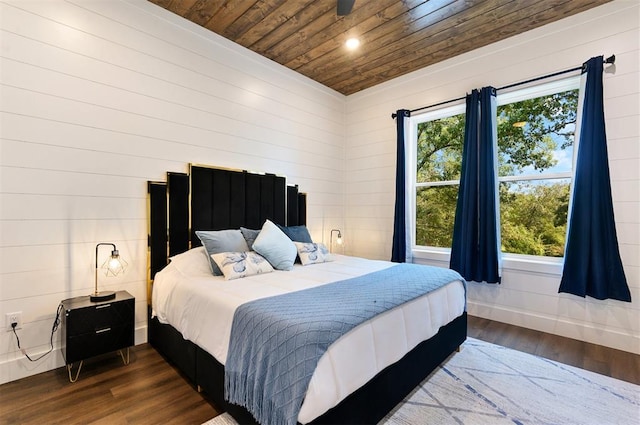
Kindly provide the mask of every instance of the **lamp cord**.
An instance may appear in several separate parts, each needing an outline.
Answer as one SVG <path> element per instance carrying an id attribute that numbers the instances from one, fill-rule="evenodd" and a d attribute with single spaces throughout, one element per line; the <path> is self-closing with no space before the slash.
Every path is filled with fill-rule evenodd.
<path id="1" fill-rule="evenodd" d="M 60 315 L 63 308 L 62 304 L 59 304 L 54 321 L 52 327 L 50 339 L 50 349 L 38 357 L 33 359 L 27 354 L 26 349 L 21 348 L 19 338 L 16 329 L 17 323 L 12 325 L 12 330 L 16 338 L 18 347 L 28 360 L 32 362 L 35 362 L 41 359 L 53 351 L 53 335 L 57 330 L 59 326 L 60 322 Z"/>

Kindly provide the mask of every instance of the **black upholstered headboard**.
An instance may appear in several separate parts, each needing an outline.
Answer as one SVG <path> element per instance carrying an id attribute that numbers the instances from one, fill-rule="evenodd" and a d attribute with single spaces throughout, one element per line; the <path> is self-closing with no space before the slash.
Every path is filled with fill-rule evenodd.
<path id="1" fill-rule="evenodd" d="M 152 281 L 156 273 L 167 265 L 169 257 L 200 245 L 200 241 L 195 235 L 196 230 L 212 230 L 235 229 L 242 227 L 260 229 L 267 218 L 278 224 L 289 226 L 306 224 L 306 194 L 298 192 L 297 186 L 288 186 L 285 178 L 272 174 L 258 174 L 245 171 L 190 165 L 188 174 L 168 172 L 166 182 L 148 182 L 149 258 L 149 277 Z"/>

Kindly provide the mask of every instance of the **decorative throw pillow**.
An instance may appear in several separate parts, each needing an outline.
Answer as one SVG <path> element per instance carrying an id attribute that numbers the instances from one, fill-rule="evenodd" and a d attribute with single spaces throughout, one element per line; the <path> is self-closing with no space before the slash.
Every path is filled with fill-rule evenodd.
<path id="1" fill-rule="evenodd" d="M 247 252 L 228 252 L 215 254 L 211 255 L 213 259 L 224 274 L 225 280 L 230 280 L 263 273 L 268 273 L 274 270 L 270 263 L 263 257 L 253 251 Z"/>
<path id="2" fill-rule="evenodd" d="M 291 270 L 297 255 L 297 251 L 296 247 L 289 237 L 280 230 L 277 225 L 267 219 L 253 245 L 253 250 L 257 252 L 268 260 L 275 269 L 282 270 Z"/>
<path id="3" fill-rule="evenodd" d="M 211 273 L 211 268 L 208 255 L 204 246 L 193 248 L 183 253 L 170 257 L 171 263 L 174 266 L 181 272 L 185 274 L 204 274 Z"/>
<path id="4" fill-rule="evenodd" d="M 279 229 L 283 231 L 292 241 L 296 242 L 313 243 L 312 239 L 308 231 L 307 227 L 303 225 L 297 226 L 292 226 L 286 227 L 277 225 Z"/>
<path id="5" fill-rule="evenodd" d="M 334 261 L 331 255 L 324 244 L 320 243 L 306 243 L 294 242 L 297 249 L 298 255 L 300 259 L 303 266 L 305 265 Z"/>
<path id="6" fill-rule="evenodd" d="M 208 254 L 212 273 L 218 276 L 223 274 L 216 263 L 211 257 L 214 254 L 226 252 L 241 252 L 250 251 L 242 234 L 239 229 L 229 229 L 231 230 L 211 231 L 195 231 L 196 234 L 204 246 Z"/>
<path id="7" fill-rule="evenodd" d="M 253 249 L 252 247 L 255 240 L 260 232 L 260 230 L 248 229 L 249 228 L 240 227 L 240 230 L 249 248 L 249 249 Z"/>

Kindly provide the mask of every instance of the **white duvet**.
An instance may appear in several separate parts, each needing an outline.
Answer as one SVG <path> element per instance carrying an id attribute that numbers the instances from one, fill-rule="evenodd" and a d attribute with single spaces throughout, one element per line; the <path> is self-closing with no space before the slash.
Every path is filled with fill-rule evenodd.
<path id="1" fill-rule="evenodd" d="M 395 265 L 390 262 L 335 255 L 333 262 L 303 266 L 296 264 L 292 271 L 280 271 L 227 281 L 210 273 L 205 252 L 200 250 L 203 263 L 194 266 L 192 251 L 190 261 L 175 260 L 155 276 L 152 297 L 153 314 L 163 323 L 168 323 L 182 333 L 183 337 L 195 343 L 215 357 L 220 363 L 225 364 L 234 312 L 239 305 L 252 300 L 304 289 L 377 271 Z M 298 418 L 303 424 L 311 421 L 339 403 L 348 395 L 363 385 L 384 368 L 400 359 L 418 344 L 436 334 L 440 328 L 462 314 L 465 307 L 465 292 L 461 281 L 454 281 L 437 290 L 382 314 L 358 326 L 336 341 L 321 358 L 313 376 Z"/>

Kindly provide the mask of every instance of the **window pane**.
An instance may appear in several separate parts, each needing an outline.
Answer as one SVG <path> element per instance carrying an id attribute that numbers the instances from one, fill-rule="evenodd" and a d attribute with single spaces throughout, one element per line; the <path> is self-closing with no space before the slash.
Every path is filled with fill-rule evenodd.
<path id="1" fill-rule="evenodd" d="M 512 253 L 558 257 L 563 257 L 566 231 L 570 188 L 570 179 L 541 180 L 504 182 L 499 185 L 500 201 L 502 252 Z"/>
<path id="2" fill-rule="evenodd" d="M 465 113 L 417 124 L 417 153 L 416 182 L 426 182 L 456 180 L 460 179 L 461 156 L 464 134 L 464 121 Z"/>
<path id="3" fill-rule="evenodd" d="M 446 185 L 448 186 L 423 187 L 417 189 L 416 210 L 416 245 L 422 246 L 451 247 L 454 221 L 458 190 L 459 185 Z"/>
<path id="4" fill-rule="evenodd" d="M 498 107 L 497 126 L 498 124 L 499 176 L 514 176 L 547 172 L 569 172 L 572 168 L 573 144 L 577 111 L 578 89 L 558 93 L 512 103 L 504 105 Z"/>

